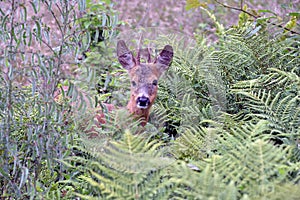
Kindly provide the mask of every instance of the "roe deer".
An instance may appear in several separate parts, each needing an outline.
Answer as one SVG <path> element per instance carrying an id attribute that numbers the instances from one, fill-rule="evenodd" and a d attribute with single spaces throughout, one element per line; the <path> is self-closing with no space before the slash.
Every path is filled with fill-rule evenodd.
<path id="1" fill-rule="evenodd" d="M 123 40 L 119 40 L 117 44 L 117 53 L 118 59 L 121 65 L 127 70 L 130 77 L 131 85 L 130 99 L 128 103 L 127 108 L 132 115 L 137 119 L 141 119 L 141 125 L 144 126 L 148 123 L 150 109 L 155 100 L 157 95 L 158 85 L 158 80 L 164 71 L 168 69 L 171 64 L 173 56 L 173 49 L 171 45 L 166 45 L 156 58 L 155 58 L 152 63 L 150 54 L 149 49 L 139 50 L 135 58 L 133 54 L 128 48 Z M 140 63 L 141 53 L 146 59 L 146 63 Z"/>
<path id="2" fill-rule="evenodd" d="M 130 99 L 127 106 L 127 109 L 131 115 L 135 118 L 141 120 L 141 125 L 144 126 L 148 123 L 150 109 L 157 95 L 158 85 L 158 80 L 164 71 L 168 69 L 172 61 L 173 55 L 173 49 L 170 45 L 166 45 L 156 58 L 151 63 L 151 58 L 150 54 L 149 49 L 139 50 L 136 57 L 134 57 L 132 52 L 128 48 L 123 40 L 120 40 L 117 44 L 117 53 L 118 59 L 121 65 L 127 70 L 130 77 L 131 85 L 131 90 Z M 95 127 L 101 128 L 100 127 L 107 122 L 106 121 L 104 113 L 101 106 L 98 106 L 97 108 L 89 108 L 94 111 L 94 120 L 95 124 L 84 132 L 89 133 L 91 138 L 95 137 L 98 135 Z M 61 90 L 62 91 L 57 90 L 54 95 L 55 101 L 59 103 L 61 95 L 61 91 L 68 93 L 69 87 L 67 86 L 62 86 Z M 105 107 L 108 112 L 116 109 L 112 104 L 101 103 Z M 84 92 L 81 92 L 82 100 L 87 102 L 87 106 L 89 104 L 87 96 L 89 95 Z M 69 105 L 74 109 L 72 109 L 75 113 L 78 109 L 77 104 L 74 102 Z M 146 63 L 141 63 L 140 60 L 141 56 L 146 57 Z M 83 124 L 89 124 L 84 121 Z M 78 96 L 78 102 L 80 99 Z"/>

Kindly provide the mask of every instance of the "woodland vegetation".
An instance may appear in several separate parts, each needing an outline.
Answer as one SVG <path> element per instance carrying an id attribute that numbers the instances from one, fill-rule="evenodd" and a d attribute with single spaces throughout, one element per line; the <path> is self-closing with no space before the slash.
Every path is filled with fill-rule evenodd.
<path id="1" fill-rule="evenodd" d="M 277 1 L 276 5 L 283 9 L 273 10 L 256 1 L 208 1 L 188 0 L 175 4 L 160 5 L 155 1 L 147 5 L 157 5 L 157 13 L 144 9 L 142 1 L 134 7 L 129 2 L 104 0 L 95 1 L 87 0 L 68 1 L 64 0 L 5 0 L 0 3 L 0 199 L 223 199 L 275 199 L 300 199 L 300 54 L 299 1 Z M 174 56 L 172 65 L 159 82 L 158 96 L 152 110 L 149 123 L 143 128 L 134 120 L 127 116 L 124 109 L 108 110 L 105 104 L 112 104 L 116 107 L 125 106 L 129 98 L 129 77 L 118 62 L 115 51 L 117 39 L 129 40 L 131 49 L 137 48 L 139 43 L 159 49 L 168 44 L 174 48 Z M 105 123 L 95 126 L 94 115 L 101 109 Z M 161 20 L 155 16 L 163 16 Z M 178 16 L 179 9 L 182 16 Z"/>

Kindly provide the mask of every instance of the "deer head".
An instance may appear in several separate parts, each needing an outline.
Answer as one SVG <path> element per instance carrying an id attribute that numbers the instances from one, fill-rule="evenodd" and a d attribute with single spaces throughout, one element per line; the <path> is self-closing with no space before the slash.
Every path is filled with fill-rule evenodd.
<path id="1" fill-rule="evenodd" d="M 121 65 L 127 70 L 130 77 L 131 85 L 131 93 L 129 102 L 127 108 L 135 117 L 142 120 L 141 124 L 145 126 L 148 121 L 150 109 L 155 100 L 157 95 L 158 85 L 158 81 L 163 72 L 167 70 L 172 62 L 173 54 L 173 49 L 170 45 L 166 45 L 156 58 L 151 63 L 151 57 L 150 53 L 148 49 L 139 50 L 135 58 L 133 54 L 128 48 L 123 40 L 120 40 L 117 45 L 117 53 L 118 59 Z M 140 60 L 141 56 L 145 58 L 146 62 L 141 64 Z"/>

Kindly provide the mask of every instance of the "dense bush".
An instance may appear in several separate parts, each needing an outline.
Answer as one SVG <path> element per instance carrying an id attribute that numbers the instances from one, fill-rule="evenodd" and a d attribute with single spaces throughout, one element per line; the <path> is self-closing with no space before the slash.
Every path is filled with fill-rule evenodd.
<path id="1" fill-rule="evenodd" d="M 88 50 L 93 43 L 91 38 L 98 39 L 91 36 L 91 25 L 86 23 L 85 18 L 90 17 L 87 12 L 103 17 L 101 25 L 96 30 L 103 28 L 101 36 L 107 39 L 112 36 L 117 22 L 104 16 L 114 17 L 114 13 L 108 9 L 110 5 L 103 2 L 97 4 L 87 1 L 70 2 L 66 1 L 0 1 L 1 16 L 0 41 L 1 51 L 0 63 L 1 67 L 0 90 L 0 107 L 1 111 L 0 134 L 0 178 L 1 198 L 13 198 L 22 199 L 51 197 L 55 198 L 68 196 L 68 189 L 60 190 L 60 181 L 70 179 L 72 171 L 58 161 L 74 154 L 69 148 L 78 143 L 78 130 L 76 125 L 78 121 L 71 112 L 69 106 L 73 102 L 77 103 L 79 111 L 85 110 L 86 104 L 82 97 L 82 92 L 91 89 L 81 85 L 83 81 L 89 80 L 92 84 L 92 79 L 89 74 L 93 71 L 82 67 L 82 54 Z M 63 94 L 63 98 L 57 96 L 59 89 L 69 85 L 67 92 Z M 86 72 L 78 74 L 78 71 Z"/>

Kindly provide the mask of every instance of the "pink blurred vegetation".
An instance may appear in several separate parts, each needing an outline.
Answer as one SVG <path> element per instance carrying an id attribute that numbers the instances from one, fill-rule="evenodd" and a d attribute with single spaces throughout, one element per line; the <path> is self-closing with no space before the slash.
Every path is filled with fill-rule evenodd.
<path id="1" fill-rule="evenodd" d="M 191 37 L 194 33 L 201 33 L 206 35 L 206 37 L 213 37 L 214 32 L 216 31 L 212 21 L 204 11 L 199 8 L 186 11 L 186 0 L 145 0 L 147 1 L 134 0 L 130 1 L 126 0 L 112 0 L 115 4 L 115 9 L 119 11 L 119 18 L 126 22 L 128 28 L 137 27 L 160 27 L 169 28 L 173 30 L 181 31 Z M 218 2 L 220 2 L 230 6 L 239 8 L 242 1 L 244 5 L 246 4 L 249 10 L 269 10 L 277 14 L 278 18 L 280 18 L 283 23 L 289 20 L 289 16 L 286 15 L 291 12 L 299 12 L 300 4 L 300 0 L 274 0 L 270 1 L 254 0 L 245 1 L 233 0 L 223 0 Z M 212 1 L 198 1 L 201 3 L 207 3 L 207 9 L 215 15 L 217 20 L 227 28 L 237 23 L 238 19 L 239 11 L 225 8 L 217 4 L 216 1 L 210 0 Z"/>

